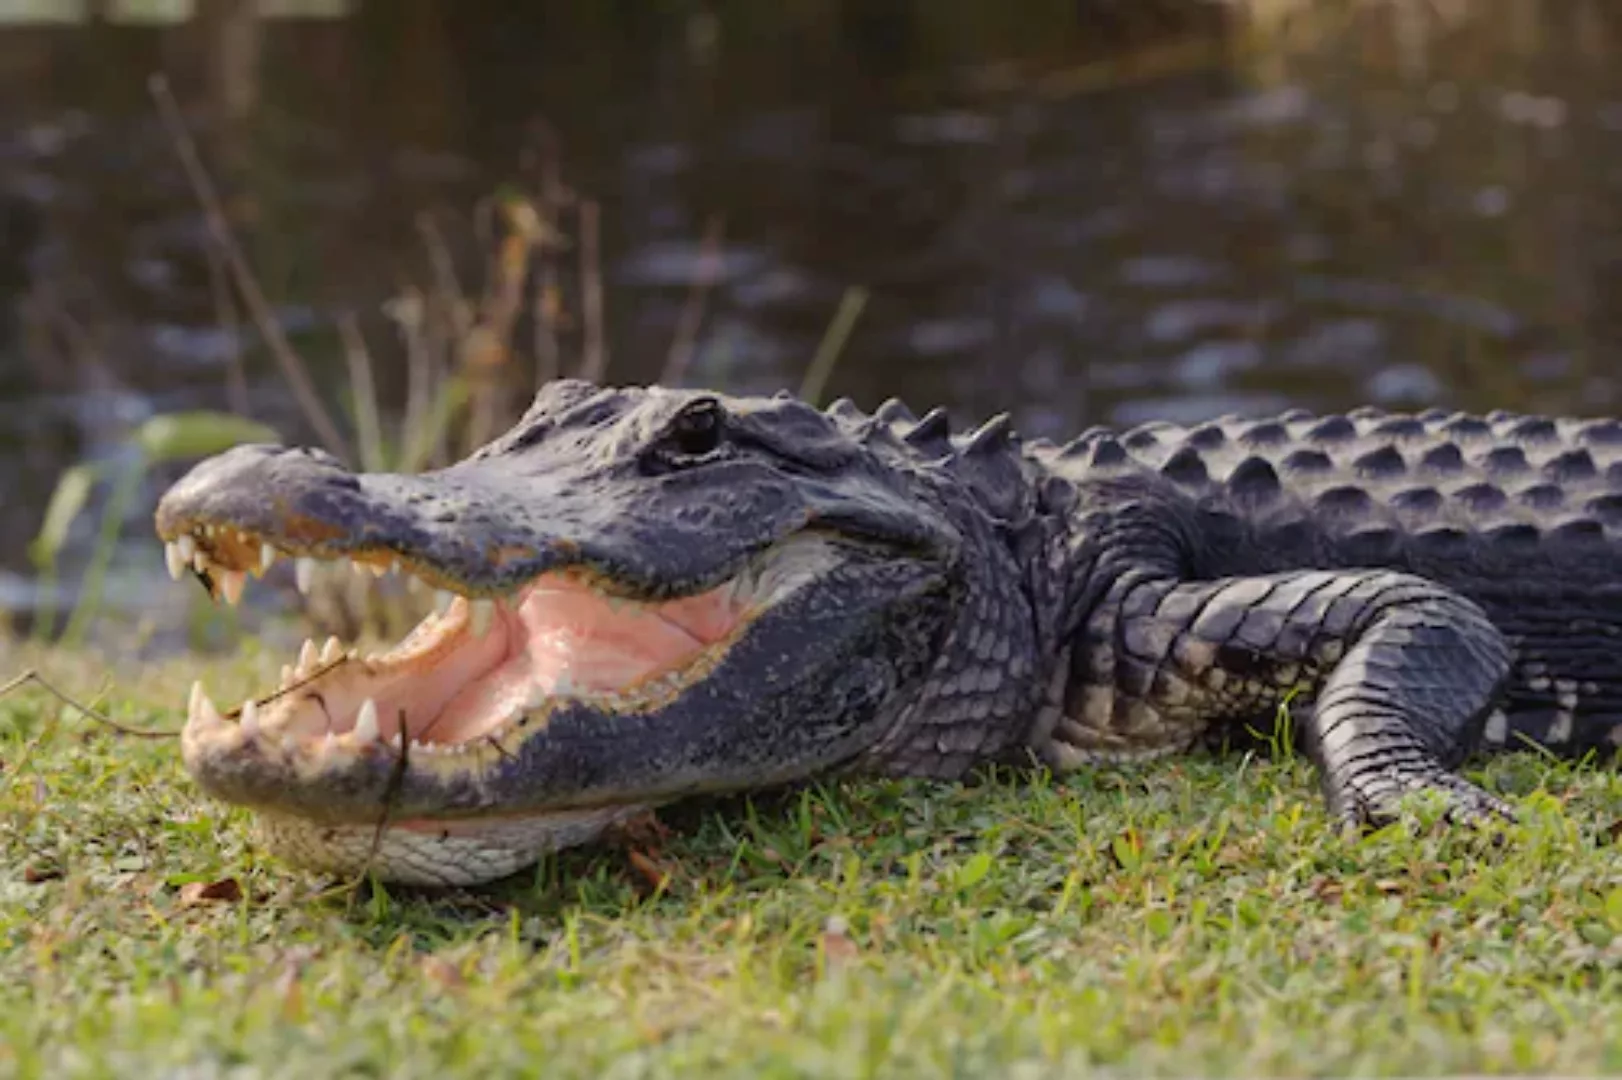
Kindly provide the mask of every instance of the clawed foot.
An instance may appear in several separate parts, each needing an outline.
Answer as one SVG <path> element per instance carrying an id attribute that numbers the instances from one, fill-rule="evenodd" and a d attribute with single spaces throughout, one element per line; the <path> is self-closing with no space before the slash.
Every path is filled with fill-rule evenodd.
<path id="1" fill-rule="evenodd" d="M 1458 776 L 1442 770 L 1421 773 L 1388 769 L 1361 775 L 1347 782 L 1342 789 L 1329 792 L 1330 811 L 1348 827 L 1362 829 L 1377 828 L 1401 819 L 1408 813 L 1452 824 L 1468 824 L 1489 827 L 1513 822 L 1517 817 L 1508 803 Z"/>

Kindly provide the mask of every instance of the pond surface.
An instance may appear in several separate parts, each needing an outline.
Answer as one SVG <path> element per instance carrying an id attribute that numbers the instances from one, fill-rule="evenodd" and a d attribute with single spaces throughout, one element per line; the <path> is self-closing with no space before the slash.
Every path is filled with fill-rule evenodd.
<path id="1" fill-rule="evenodd" d="M 972 420 L 1007 409 L 1028 433 L 1054 435 L 1096 424 L 1373 404 L 1615 412 L 1622 394 L 1622 11 L 1600 1 L 1331 5 L 1286 23 L 1241 20 L 1227 9 L 1164 0 L 1104 19 L 1088 3 L 925 2 L 466 5 L 445 0 L 373 0 L 332 18 L 243 20 L 218 0 L 207 17 L 176 25 L 0 25 L 0 575 L 0 607 L 38 605 L 26 548 L 58 473 L 78 460 L 108 460 L 143 418 L 176 409 L 246 407 L 294 440 L 314 437 L 268 352 L 225 314 L 203 216 L 147 89 L 149 76 L 165 72 L 222 190 L 227 213 L 275 313 L 335 409 L 350 382 L 334 319 L 353 312 L 370 348 L 384 406 L 402 401 L 402 345 L 379 306 L 408 286 L 432 289 L 436 270 L 418 223 L 428 214 L 450 262 L 478 277 L 482 199 L 504 188 L 537 190 L 552 170 L 599 210 L 604 352 L 610 381 L 658 379 L 678 339 L 691 343 L 681 380 L 748 391 L 797 386 L 842 297 L 867 293 L 827 389 L 870 407 L 892 394 Z M 170 594 L 146 522 L 162 473 L 132 512 L 113 597 L 127 608 Z M 70 584 L 92 537 L 87 517 L 64 572 Z M 571 365 L 584 349 L 580 326 L 565 327 L 561 352 Z M 504 370 L 531 378 L 536 358 L 520 350 Z M 555 262 L 571 286 L 580 236 Z"/>

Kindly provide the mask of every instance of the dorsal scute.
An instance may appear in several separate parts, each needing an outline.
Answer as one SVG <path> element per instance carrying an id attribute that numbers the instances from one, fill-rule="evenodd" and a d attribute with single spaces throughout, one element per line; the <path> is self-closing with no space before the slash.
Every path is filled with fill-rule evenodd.
<path id="1" fill-rule="evenodd" d="M 978 428 L 966 435 L 962 450 L 965 455 L 976 456 L 1001 452 L 1009 448 L 1014 439 L 1014 430 L 1011 416 L 1007 413 L 1000 413 L 987 420 Z"/>
<path id="2" fill-rule="evenodd" d="M 825 409 L 826 414 L 835 419 L 850 422 L 860 422 L 868 418 L 865 413 L 848 397 L 841 397 L 831 402 Z"/>
<path id="3" fill-rule="evenodd" d="M 887 424 L 894 425 L 902 423 L 911 424 L 916 421 L 916 416 L 908 406 L 898 398 L 892 397 L 882 402 L 874 412 L 874 418 Z"/>
<path id="4" fill-rule="evenodd" d="M 951 431 L 949 415 L 943 407 L 935 407 L 927 413 L 903 435 L 903 440 L 909 445 L 917 449 L 932 452 L 937 455 L 948 450 Z"/>
<path id="5" fill-rule="evenodd" d="M 1534 544 L 1590 543 L 1599 534 L 1622 543 L 1622 421 L 1542 416 L 1511 412 L 1468 414 L 1438 407 L 1406 414 L 1365 407 L 1340 414 L 1313 415 L 1297 410 L 1268 419 L 1227 416 L 1185 424 L 1142 424 L 1119 431 L 1093 430 L 1056 451 L 1054 463 L 1073 479 L 1115 477 L 1135 471 L 1199 501 L 1201 508 L 1238 513 L 1278 550 L 1290 549 L 1287 528 L 1339 545 L 1341 558 L 1367 558 L 1400 550 L 1445 555 L 1462 536 L 1473 537 L 1469 550 L 1512 555 Z"/>

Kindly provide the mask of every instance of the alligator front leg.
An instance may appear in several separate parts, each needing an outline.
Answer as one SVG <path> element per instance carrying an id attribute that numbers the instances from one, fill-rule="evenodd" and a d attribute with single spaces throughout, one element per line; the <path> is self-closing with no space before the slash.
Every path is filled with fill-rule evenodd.
<path id="1" fill-rule="evenodd" d="M 1331 811 L 1348 822 L 1377 823 L 1393 818 L 1402 795 L 1429 789 L 1443 794 L 1453 818 L 1508 815 L 1507 805 L 1451 772 L 1474 747 L 1509 669 L 1510 651 L 1502 635 L 1475 603 L 1424 578 L 1383 570 L 1300 572 L 1202 582 L 1147 576 L 1123 578 L 1097 607 L 1074 646 L 1072 677 L 1062 716 L 1037 744 L 1054 765 L 1149 756 L 1186 747 L 1217 721 L 1256 721 L 1286 702 L 1320 771 Z"/>

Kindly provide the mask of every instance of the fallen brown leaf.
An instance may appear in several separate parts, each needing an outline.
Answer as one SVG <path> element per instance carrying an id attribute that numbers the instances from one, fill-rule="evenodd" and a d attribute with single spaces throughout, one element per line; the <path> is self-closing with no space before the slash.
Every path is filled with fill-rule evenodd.
<path id="1" fill-rule="evenodd" d="M 617 831 L 629 843 L 645 848 L 656 848 L 671 837 L 672 831 L 658 817 L 655 811 L 650 810 L 638 814 L 628 819 L 619 825 Z"/>
<path id="2" fill-rule="evenodd" d="M 179 889 L 179 898 L 182 906 L 193 906 L 209 903 L 236 903 L 242 899 L 243 893 L 240 885 L 235 878 L 225 878 L 210 882 L 188 882 Z"/>
<path id="3" fill-rule="evenodd" d="M 654 858 L 636 849 L 632 849 L 627 853 L 632 868 L 642 880 L 646 888 L 650 891 L 661 889 L 667 885 L 671 876 L 668 870 L 662 867 Z"/>
<path id="4" fill-rule="evenodd" d="M 1336 903 L 1342 898 L 1344 891 L 1343 885 L 1338 881 L 1325 877 L 1321 877 L 1313 883 L 1311 891 L 1318 900 L 1325 903 Z"/>
<path id="5" fill-rule="evenodd" d="M 302 979 L 304 967 L 314 954 L 304 949 L 295 949 L 284 957 L 283 963 L 274 984 L 274 993 L 279 1002 L 283 1018 L 290 1022 L 297 1022 L 303 1019 L 305 1012 L 302 991 Z"/>
<path id="6" fill-rule="evenodd" d="M 820 939 L 821 948 L 829 967 L 836 967 L 855 959 L 860 955 L 860 948 L 848 935 L 847 925 L 843 919 L 836 916 L 828 920 Z"/>
<path id="7" fill-rule="evenodd" d="M 458 991 L 465 987 L 466 981 L 459 967 L 445 958 L 437 956 L 427 956 L 422 962 L 422 970 L 425 977 L 431 982 L 445 990 Z"/>

